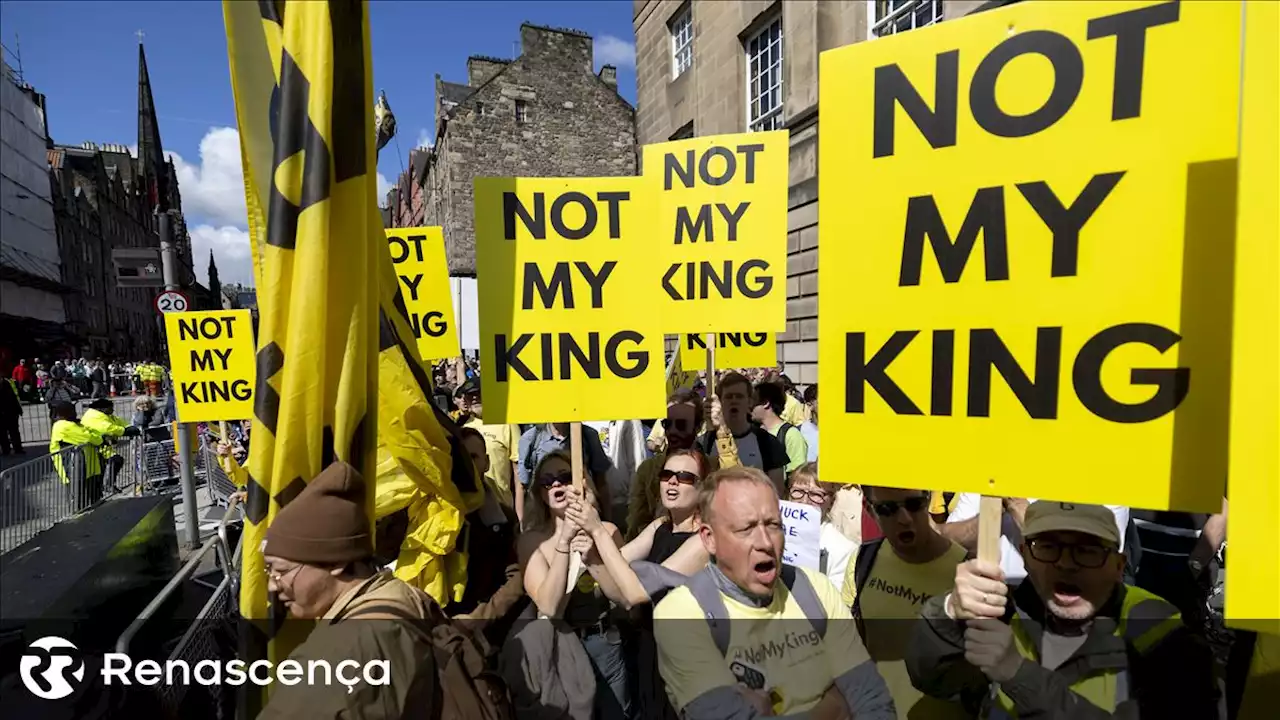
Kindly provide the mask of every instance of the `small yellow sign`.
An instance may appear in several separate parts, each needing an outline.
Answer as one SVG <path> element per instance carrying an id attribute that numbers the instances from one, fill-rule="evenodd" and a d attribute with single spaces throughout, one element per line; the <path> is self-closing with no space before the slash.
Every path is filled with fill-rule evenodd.
<path id="1" fill-rule="evenodd" d="M 486 423 L 523 423 L 585 421 L 657 417 L 663 415 L 664 341 L 660 318 L 653 310 L 651 281 L 655 274 L 656 256 L 645 230 L 650 196 L 642 177 L 558 179 L 477 178 L 474 187 L 479 322 Z"/>
<path id="2" fill-rule="evenodd" d="M 420 353 L 424 360 L 436 360 L 456 357 L 461 354 L 451 297 L 443 234 L 441 227 L 418 227 L 414 228 L 389 228 L 385 231 L 394 269 L 399 281 L 401 293 L 407 312 L 410 327 L 415 335 Z"/>
<path id="3" fill-rule="evenodd" d="M 777 353 L 776 338 L 773 333 L 719 333 L 715 335 L 716 341 L 715 363 L 717 370 L 732 369 L 772 368 L 777 366 Z M 683 366 L 686 370 L 701 371 L 707 369 L 707 349 L 705 336 L 696 334 L 686 334 L 681 336 L 680 352 Z"/>
<path id="4" fill-rule="evenodd" d="M 662 248 L 659 286 L 646 293 L 645 298 L 658 296 L 657 308 L 667 332 L 707 333 L 727 328 L 772 332 L 786 331 L 787 226 L 789 134 L 783 131 L 710 136 L 648 145 L 643 148 L 644 175 L 656 194 L 654 212 L 644 223 L 644 233 Z"/>
<path id="5" fill-rule="evenodd" d="M 254 334 L 250 312 L 246 310 L 170 313 L 164 314 L 176 411 L 180 422 L 195 422 L 248 419 L 253 417 L 253 401 L 256 366 Z"/>
<path id="6" fill-rule="evenodd" d="M 1280 248 L 1280 220 L 1275 203 L 1280 194 L 1280 59 L 1280 2 L 1253 2 L 1245 6 L 1245 23 L 1240 172 L 1235 270 L 1235 294 L 1231 397 L 1229 494 L 1232 499 L 1228 516 L 1231 562 L 1227 564 L 1226 618 L 1229 625 L 1280 635 L 1280 471 L 1280 369 Z"/>
<path id="7" fill-rule="evenodd" d="M 1023 3 L 821 54 L 820 219 L 820 377 L 826 396 L 841 401 L 824 407 L 824 431 L 856 443 L 824 470 L 845 480 L 1197 512 L 1217 511 L 1226 475 L 1241 9 L 1239 2 L 1114 2 Z"/>
<path id="8" fill-rule="evenodd" d="M 682 366 L 681 353 L 678 349 L 672 355 L 666 371 L 666 394 L 664 401 L 678 390 L 685 388 L 694 388 L 699 378 L 698 373 L 685 370 Z"/>

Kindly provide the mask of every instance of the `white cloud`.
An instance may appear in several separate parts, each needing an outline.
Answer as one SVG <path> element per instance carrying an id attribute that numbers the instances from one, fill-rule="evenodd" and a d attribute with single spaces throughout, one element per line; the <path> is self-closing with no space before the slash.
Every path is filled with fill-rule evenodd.
<path id="1" fill-rule="evenodd" d="M 376 176 L 377 188 L 377 202 L 380 207 L 386 207 L 387 192 L 394 186 L 383 174 L 377 172 Z"/>
<path id="2" fill-rule="evenodd" d="M 198 164 L 192 164 L 176 153 L 170 153 L 176 169 L 185 214 L 219 227 L 226 226 L 245 227 L 247 222 L 239 137 L 237 129 L 229 127 L 216 127 L 210 129 L 201 141 L 199 148 L 200 160 Z"/>
<path id="3" fill-rule="evenodd" d="M 420 148 L 428 148 L 432 146 L 432 141 L 431 134 L 428 129 L 429 128 L 421 128 L 417 139 L 415 147 Z"/>
<path id="4" fill-rule="evenodd" d="M 611 35 L 602 35 L 594 40 L 594 60 L 597 67 L 608 64 L 621 68 L 634 68 L 636 60 L 636 51 L 634 43 Z"/>
<path id="5" fill-rule="evenodd" d="M 222 283 L 237 283 L 254 285 L 249 232 L 243 229 L 228 225 L 219 227 L 205 224 L 188 227 L 191 238 L 193 263 L 198 277 L 202 283 L 207 283 L 207 272 L 209 252 L 213 251 L 219 274 L 219 278 Z"/>

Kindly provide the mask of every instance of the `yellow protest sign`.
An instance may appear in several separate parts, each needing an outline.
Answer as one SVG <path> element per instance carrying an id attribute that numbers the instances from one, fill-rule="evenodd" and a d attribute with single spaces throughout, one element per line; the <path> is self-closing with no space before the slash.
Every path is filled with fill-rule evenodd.
<path id="1" fill-rule="evenodd" d="M 398 278 L 411 329 L 416 337 L 418 348 L 424 360 L 435 360 L 456 357 L 461 354 L 451 298 L 443 232 L 440 227 L 418 227 L 414 228 L 387 228 L 386 235 L 394 269 Z"/>
<path id="2" fill-rule="evenodd" d="M 1280 451 L 1275 443 L 1280 436 L 1280 313 L 1280 219 L 1275 208 L 1280 192 L 1280 24 L 1280 2 L 1246 3 L 1237 236 L 1236 242 L 1234 323 L 1232 363 L 1228 532 L 1231 560 L 1226 566 L 1228 587 L 1225 610 L 1228 625 L 1280 635 L 1280 477 Z"/>
<path id="3" fill-rule="evenodd" d="M 1232 247 L 1239 83 L 1240 4 L 1236 3 L 1117 2 L 1021 3 L 822 54 L 821 61 L 820 197 L 822 264 L 838 270 L 820 273 L 820 377 L 826 396 L 842 399 L 823 408 L 824 431 L 857 443 L 825 470 L 845 480 L 1185 511 L 1217 511 L 1226 474 Z"/>
<path id="4" fill-rule="evenodd" d="M 694 387 L 698 380 L 698 373 L 684 370 L 681 359 L 681 353 L 678 349 L 672 355 L 666 371 L 666 394 L 664 400 L 680 389 Z"/>
<path id="5" fill-rule="evenodd" d="M 176 411 L 180 422 L 195 422 L 248 419 L 253 417 L 253 393 L 256 372 L 254 335 L 250 311 L 246 310 L 169 313 L 164 315 Z"/>
<path id="6" fill-rule="evenodd" d="M 783 131 L 710 136 L 650 145 L 643 147 L 644 174 L 655 191 L 655 207 L 645 231 L 662 250 L 661 288 L 651 288 L 646 298 L 658 295 L 657 309 L 667 332 L 705 333 L 730 328 L 754 331 L 783 332 L 786 320 L 786 253 L 789 135 Z"/>
<path id="7" fill-rule="evenodd" d="M 776 338 L 773 333 L 717 333 L 715 363 L 718 369 L 743 369 L 767 367 L 772 368 L 777 366 L 777 353 Z M 686 334 L 681 336 L 680 352 L 683 367 L 689 370 L 707 370 L 707 348 L 704 335 Z"/>
<path id="8" fill-rule="evenodd" d="M 486 423 L 517 423 L 625 419 L 663 415 L 663 336 L 660 317 L 653 311 L 651 283 L 657 266 L 651 242 L 644 229 L 649 196 L 642 178 L 476 178 L 474 190 L 479 322 Z"/>

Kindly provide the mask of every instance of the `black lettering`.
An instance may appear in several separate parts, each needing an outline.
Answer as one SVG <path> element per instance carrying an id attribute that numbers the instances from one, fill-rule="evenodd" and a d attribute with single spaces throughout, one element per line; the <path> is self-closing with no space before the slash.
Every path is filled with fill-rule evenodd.
<path id="1" fill-rule="evenodd" d="M 991 369 L 997 370 L 1029 415 L 1037 419 L 1053 419 L 1057 417 L 1057 404 L 1059 384 L 1059 361 L 1061 353 L 1061 327 L 1037 327 L 1035 378 L 1030 380 L 994 329 L 975 329 L 970 331 L 967 415 L 971 417 L 990 417 Z"/>
<path id="2" fill-rule="evenodd" d="M 431 311 L 425 314 L 422 324 L 422 331 L 431 337 L 436 338 L 443 336 L 447 330 L 447 323 L 443 321 L 443 313 L 439 311 Z"/>
<path id="3" fill-rule="evenodd" d="M 549 333 L 545 333 L 540 336 L 542 380 L 554 380 L 553 352 L 553 344 L 554 336 Z"/>
<path id="4" fill-rule="evenodd" d="M 214 371 L 214 360 L 211 350 L 207 349 L 202 351 L 194 350 L 190 351 L 191 369 L 193 372 L 200 371 Z"/>
<path id="5" fill-rule="evenodd" d="M 950 416 L 952 412 L 953 395 L 954 337 L 954 330 L 934 330 L 932 340 L 931 391 L 930 416 Z"/>
<path id="6" fill-rule="evenodd" d="M 749 346 L 756 347 L 760 347 L 764 345 L 768 337 L 767 333 L 752 333 L 750 334 L 744 334 L 744 340 Z"/>
<path id="7" fill-rule="evenodd" d="M 742 333 L 721 333 L 718 335 L 717 348 L 725 348 L 731 345 L 736 348 L 741 348 L 742 344 Z"/>
<path id="8" fill-rule="evenodd" d="M 222 401 L 226 401 L 230 400 L 230 394 L 228 385 L 226 381 L 219 382 L 207 381 L 204 383 L 207 395 L 212 402 Z"/>
<path id="9" fill-rule="evenodd" d="M 679 177 L 681 183 L 686 188 L 692 188 L 694 184 L 694 165 L 695 153 L 693 149 L 688 149 L 686 153 L 686 158 L 683 166 L 674 153 L 665 153 L 664 158 L 664 190 L 671 190 L 673 186 L 672 179 L 673 174 Z"/>
<path id="10" fill-rule="evenodd" d="M 711 215 L 711 205 L 702 205 L 697 212 L 695 221 L 691 216 L 688 207 L 682 206 L 676 208 L 676 215 L 674 244 L 682 244 L 687 235 L 689 243 L 696 243 L 705 228 L 707 243 L 713 240 L 714 230 Z"/>
<path id="11" fill-rule="evenodd" d="M 873 122 L 873 158 L 892 156 L 895 152 L 896 107 L 900 106 L 917 129 L 934 149 L 954 146 L 956 142 L 957 124 L 959 50 L 951 50 L 937 55 L 935 63 L 935 86 L 934 109 L 930 109 L 898 65 L 894 64 L 876 67 L 874 77 Z"/>
<path id="12" fill-rule="evenodd" d="M 519 355 L 529 343 L 533 336 L 528 333 L 523 333 L 517 337 L 515 342 L 508 348 L 507 343 L 507 334 L 495 334 L 495 356 L 498 360 L 495 367 L 495 379 L 499 382 L 508 382 L 508 368 L 514 371 L 522 379 L 526 381 L 535 381 L 537 378 L 524 362 L 520 360 Z"/>
<path id="13" fill-rule="evenodd" d="M 416 302 L 419 298 L 418 293 L 418 288 L 424 276 L 422 273 L 411 277 L 406 275 L 398 275 L 401 283 L 408 288 L 412 300 Z"/>
<path id="14" fill-rule="evenodd" d="M 773 278 L 767 275 L 769 263 L 761 259 L 750 259 L 740 265 L 738 270 L 736 279 L 739 292 L 745 297 L 752 299 L 758 299 L 764 297 L 772 290 Z M 753 278 L 749 276 L 750 271 L 758 269 L 760 273 Z M 751 284 L 752 279 L 756 282 Z"/>
<path id="15" fill-rule="evenodd" d="M 571 240 L 580 240 L 585 238 L 593 232 L 597 223 L 598 215 L 594 202 L 585 194 L 575 191 L 569 191 L 562 194 L 553 201 L 551 208 L 551 223 L 553 228 L 560 237 Z M 564 217 L 565 207 L 570 203 L 577 203 L 583 208 L 584 217 L 582 226 L 576 229 L 571 229 L 565 224 Z"/>
<path id="16" fill-rule="evenodd" d="M 402 238 L 395 236 L 389 236 L 388 243 L 391 249 L 393 264 L 399 264 L 408 258 L 409 250 L 407 243 Z"/>
<path id="17" fill-rule="evenodd" d="M 851 332 L 846 334 L 846 386 L 845 411 L 851 413 L 865 413 L 865 385 L 869 385 L 897 415 L 922 415 L 921 411 L 892 379 L 887 374 L 887 367 L 906 347 L 919 332 L 914 330 L 896 331 L 868 362 L 865 357 L 866 345 L 865 332 Z"/>
<path id="18" fill-rule="evenodd" d="M 726 260 L 723 264 L 723 274 L 717 274 L 716 270 L 710 262 L 704 261 L 699 263 L 700 271 L 700 298 L 706 300 L 709 296 L 709 285 L 715 285 L 718 296 L 726 298 L 732 297 L 732 284 L 733 280 L 732 261 Z"/>
<path id="19" fill-rule="evenodd" d="M 1112 121 L 1138 117 L 1141 111 L 1146 31 L 1155 26 L 1174 23 L 1179 20 L 1180 5 L 1176 0 L 1090 20 L 1087 25 L 1087 39 L 1092 40 L 1110 36 L 1116 36 L 1116 55 L 1113 90 Z"/>
<path id="20" fill-rule="evenodd" d="M 1131 383 L 1138 385 L 1151 385 L 1157 388 L 1151 399 L 1135 404 L 1121 403 L 1109 394 L 1102 385 L 1101 370 L 1103 364 L 1112 351 L 1124 344 L 1139 343 L 1153 348 L 1163 354 L 1181 341 L 1180 335 L 1162 326 L 1146 323 L 1126 323 L 1106 328 L 1088 340 L 1077 355 L 1073 367 L 1073 385 L 1076 395 L 1087 409 L 1098 417 L 1115 422 L 1130 424 L 1151 421 L 1175 410 L 1189 392 L 1190 368 L 1136 368 L 1131 370 Z"/>
<path id="21" fill-rule="evenodd" d="M 764 151 L 764 144 L 759 143 L 755 144 L 738 145 L 736 150 L 744 155 L 744 184 L 753 184 L 755 179 L 755 153 Z"/>
<path id="22" fill-rule="evenodd" d="M 599 273 L 595 272 L 587 262 L 575 261 L 575 266 L 591 288 L 591 308 L 599 309 L 603 307 L 603 286 L 617 264 L 616 261 L 607 261 L 603 264 Z"/>
<path id="23" fill-rule="evenodd" d="M 665 292 L 674 300 L 679 301 L 683 299 L 671 283 L 674 276 L 679 270 L 683 264 L 680 263 L 673 263 L 664 275 L 662 279 L 662 286 Z"/>
<path id="24" fill-rule="evenodd" d="M 218 339 L 222 334 L 225 326 L 226 337 L 233 340 L 233 320 L 229 317 L 215 318 L 217 317 L 206 317 L 199 320 L 198 325 L 199 332 L 192 336 L 196 339 Z M 197 326 L 193 324 L 193 328 Z"/>
<path id="25" fill-rule="evenodd" d="M 231 394 L 234 399 L 240 401 L 248 401 L 251 397 L 251 388 L 247 380 L 239 379 L 232 382 L 231 387 Z"/>
<path id="26" fill-rule="evenodd" d="M 534 293 L 537 292 L 545 309 L 554 308 L 556 296 L 563 294 L 565 309 L 574 309 L 574 301 L 569 262 L 557 262 L 551 274 L 550 283 L 543 278 L 540 266 L 535 262 L 527 262 L 524 266 L 524 276 L 522 306 L 523 310 L 531 310 L 534 306 Z"/>
<path id="27" fill-rule="evenodd" d="M 738 223 L 749 206 L 751 202 L 741 202 L 735 210 L 730 210 L 726 204 L 717 202 L 716 206 L 720 213 L 727 223 L 727 240 L 734 243 L 737 239 L 737 231 Z M 707 241 L 709 242 L 712 240 L 710 228 L 709 227 Z"/>
<path id="28" fill-rule="evenodd" d="M 624 330 L 616 333 L 608 340 L 605 350 L 606 363 L 611 373 L 620 378 L 631 379 L 642 375 L 649 363 L 649 352 L 639 349 L 645 337 L 636 331 Z M 626 358 L 632 362 L 628 367 L 619 362 L 619 352 L 621 343 L 630 341 L 636 343 L 637 349 L 626 352 Z"/>
<path id="29" fill-rule="evenodd" d="M 203 396 L 197 396 L 195 391 L 202 387 L 202 383 L 196 382 L 195 383 L 183 382 L 180 386 L 183 402 L 196 404 L 204 402 Z"/>
<path id="30" fill-rule="evenodd" d="M 189 320 L 179 317 L 178 321 L 179 329 L 179 340 L 196 339 L 200 339 L 197 327 L 197 321 L 193 319 Z"/>
<path id="31" fill-rule="evenodd" d="M 700 335 L 696 334 L 685 334 L 686 342 L 686 349 L 689 350 L 696 350 L 694 349 L 706 350 L 706 344 Z"/>
<path id="32" fill-rule="evenodd" d="M 546 239 L 546 224 L 545 197 L 544 193 L 538 192 L 533 193 L 533 213 L 528 211 L 515 192 L 503 192 L 504 239 L 509 240 L 516 240 L 516 222 L 517 216 L 532 238 L 541 240 Z"/>
<path id="33" fill-rule="evenodd" d="M 1015 34 L 1003 41 L 983 58 L 974 74 L 970 89 L 970 104 L 972 115 L 977 124 L 992 135 L 1008 138 L 1026 137 L 1047 129 L 1065 115 L 1077 98 L 1083 83 L 1084 67 L 1082 56 L 1070 39 L 1058 33 L 1045 30 L 1033 30 Z M 1041 55 L 1050 61 L 1054 70 L 1054 81 L 1048 98 L 1041 107 L 1025 115 L 1010 116 L 1000 108 L 995 95 L 998 77 L 1008 63 L 1019 56 L 1032 53 Z"/>
<path id="34" fill-rule="evenodd" d="M 610 239 L 616 239 L 620 238 L 620 202 L 629 200 L 630 193 L 626 191 L 615 191 L 611 192 L 601 192 L 597 193 L 597 199 L 606 203 L 608 210 L 608 231 Z"/>
<path id="35" fill-rule="evenodd" d="M 566 380 L 573 379 L 571 357 L 576 358 L 579 368 L 585 371 L 586 378 L 593 379 L 601 378 L 600 351 L 600 338 L 598 332 L 588 332 L 587 350 L 585 354 L 571 333 L 559 333 L 559 348 L 560 380 Z"/>
<path id="36" fill-rule="evenodd" d="M 719 146 L 713 146 L 706 151 L 700 159 L 698 168 L 701 181 L 705 184 L 711 186 L 721 186 L 731 181 L 736 172 L 736 155 L 727 148 Z M 725 162 L 725 170 L 717 176 L 710 173 L 710 162 L 712 157 L 722 157 Z"/>
<path id="37" fill-rule="evenodd" d="M 1051 277 L 1072 277 L 1077 274 L 1079 235 L 1081 229 L 1111 192 L 1125 173 L 1122 171 L 1095 175 L 1069 208 L 1065 208 L 1045 181 L 1017 184 L 1019 190 L 1053 234 L 1051 272 Z"/>
<path id="38" fill-rule="evenodd" d="M 213 349 L 213 353 L 217 355 L 222 365 L 222 370 L 225 371 L 229 369 L 229 357 L 232 352 L 232 348 L 218 349 Z"/>
<path id="39" fill-rule="evenodd" d="M 1003 187 L 979 188 L 967 213 L 956 239 L 952 242 L 933 197 L 928 195 L 909 198 L 899 282 L 899 286 L 918 286 L 920 281 L 924 239 L 928 237 L 944 281 L 950 283 L 959 282 L 980 230 L 983 238 L 986 281 L 1008 280 L 1009 276 L 1006 235 L 1006 222 Z"/>
<path id="40" fill-rule="evenodd" d="M 422 335 L 421 320 L 421 316 L 417 313 L 410 313 L 407 318 L 411 329 L 416 339 L 421 339 Z"/>

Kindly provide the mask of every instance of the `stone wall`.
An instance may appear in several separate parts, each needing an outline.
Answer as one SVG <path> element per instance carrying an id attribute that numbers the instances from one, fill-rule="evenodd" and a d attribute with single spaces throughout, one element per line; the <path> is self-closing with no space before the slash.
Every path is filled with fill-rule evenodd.
<path id="1" fill-rule="evenodd" d="M 522 54 L 490 77 L 486 72 L 500 64 L 489 61 L 469 62 L 470 79 L 486 78 L 482 88 L 472 82 L 471 93 L 438 122 L 436 142 L 425 175 L 426 222 L 444 227 L 451 275 L 475 274 L 472 182 L 475 177 L 495 176 L 561 177 L 623 176 L 636 174 L 636 141 L 633 108 L 617 93 L 616 88 L 592 71 L 592 37 L 577 31 L 546 28 L 526 24 L 521 27 Z"/>

